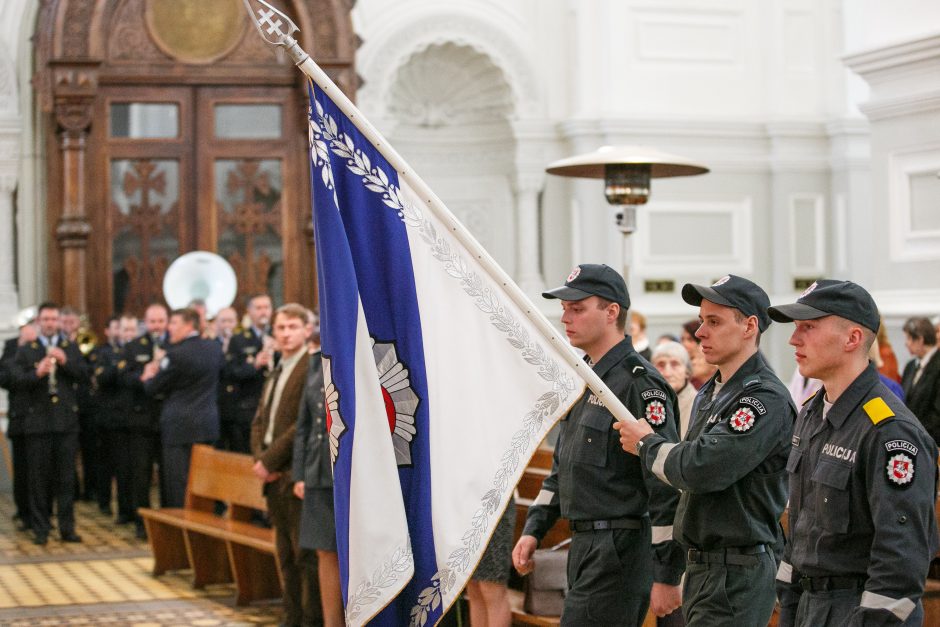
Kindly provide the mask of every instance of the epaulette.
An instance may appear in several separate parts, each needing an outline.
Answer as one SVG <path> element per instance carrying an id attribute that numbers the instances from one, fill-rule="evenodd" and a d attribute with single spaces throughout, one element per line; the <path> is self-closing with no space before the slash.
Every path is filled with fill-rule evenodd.
<path id="1" fill-rule="evenodd" d="M 878 396 L 868 401 L 862 407 L 874 425 L 877 425 L 889 418 L 895 417 L 895 414 L 887 404 L 882 397 Z"/>
<path id="2" fill-rule="evenodd" d="M 742 383 L 744 389 L 750 388 L 760 384 L 761 380 L 759 375 L 755 374 L 749 376 L 744 379 Z"/>
<path id="3" fill-rule="evenodd" d="M 631 353 L 626 357 L 625 361 L 627 368 L 633 376 L 641 376 L 646 374 L 646 368 L 639 354 L 635 353 Z"/>

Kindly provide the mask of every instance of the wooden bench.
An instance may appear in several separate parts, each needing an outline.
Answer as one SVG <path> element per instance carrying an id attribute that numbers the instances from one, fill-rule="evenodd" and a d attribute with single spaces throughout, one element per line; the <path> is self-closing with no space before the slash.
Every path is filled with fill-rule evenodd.
<path id="1" fill-rule="evenodd" d="M 248 455 L 219 451 L 205 445 L 194 445 L 192 454 L 184 508 L 151 509 L 142 508 L 138 511 L 144 521 L 154 558 L 154 577 L 174 570 L 193 569 L 193 588 L 202 588 L 210 584 L 235 582 L 237 590 L 236 604 L 245 605 L 255 600 L 277 598 L 283 594 L 276 554 L 273 530 L 253 525 L 250 520 L 254 510 L 266 511 L 261 482 L 252 472 L 253 460 Z M 214 514 L 217 500 L 227 504 L 225 516 Z"/>

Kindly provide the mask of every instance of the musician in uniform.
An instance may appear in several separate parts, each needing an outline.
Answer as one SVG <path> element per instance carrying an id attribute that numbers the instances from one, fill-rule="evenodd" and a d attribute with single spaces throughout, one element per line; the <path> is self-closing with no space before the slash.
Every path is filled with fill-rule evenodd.
<path id="1" fill-rule="evenodd" d="M 122 445 L 118 458 L 119 494 L 122 490 L 130 494 L 130 508 L 133 513 L 138 538 L 145 536 L 145 528 L 137 512 L 139 507 L 150 507 L 150 492 L 154 463 L 159 463 L 160 488 L 160 503 L 166 499 L 163 476 L 165 470 L 159 459 L 159 423 L 161 400 L 147 394 L 141 379 L 146 365 L 162 354 L 166 343 L 167 309 L 163 304 L 152 304 L 146 310 L 144 318 L 145 333 L 125 343 L 116 368 L 118 380 L 126 392 L 126 410 L 119 428 Z M 135 317 L 124 317 L 122 321 L 122 330 L 129 334 L 137 325 Z"/>
<path id="2" fill-rule="evenodd" d="M 75 531 L 74 507 L 79 425 L 77 391 L 82 386 L 87 386 L 89 379 L 84 360 L 76 344 L 61 333 L 58 305 L 46 302 L 38 308 L 39 334 L 37 340 L 20 346 L 14 359 L 13 384 L 18 395 L 22 395 L 25 416 L 23 423 L 28 465 L 30 521 L 36 545 L 46 545 L 51 528 L 50 517 L 53 497 L 55 499 L 59 534 L 63 542 L 81 542 L 81 538 Z"/>
<path id="3" fill-rule="evenodd" d="M 83 425 L 87 424 L 91 430 L 90 434 L 82 433 L 84 440 L 91 440 L 91 446 L 86 456 L 86 448 L 82 448 L 83 464 L 87 472 L 94 472 L 94 490 L 100 512 L 111 515 L 112 482 L 117 476 L 116 455 L 122 445 L 118 438 L 117 427 L 123 412 L 120 389 L 117 384 L 115 367 L 122 347 L 120 317 L 111 317 L 108 322 L 106 333 L 107 342 L 93 348 L 87 358 L 92 372 L 92 383 L 87 402 L 87 410 L 91 415 Z M 119 491 L 119 504 L 118 523 L 127 522 L 122 515 Z M 88 491 L 88 481 L 86 477 L 86 495 Z M 89 458 L 94 455 L 94 462 Z"/>
<path id="4" fill-rule="evenodd" d="M 2 356 L 0 360 L 0 386 L 8 391 L 8 421 L 7 436 L 12 445 L 13 493 L 16 512 L 14 516 L 19 530 L 30 530 L 28 470 L 26 443 L 24 437 L 24 421 L 27 414 L 26 398 L 17 392 L 14 385 L 14 359 L 20 346 L 31 343 L 37 339 L 38 333 L 34 318 L 21 321 L 17 336 L 5 340 Z"/>
<path id="5" fill-rule="evenodd" d="M 272 312 L 272 304 L 269 295 L 259 294 L 248 298 L 246 312 L 250 320 L 250 325 L 240 333 L 233 335 L 229 344 L 222 376 L 226 381 L 226 385 L 232 385 L 235 389 L 235 400 L 233 426 L 228 438 L 231 451 L 250 453 L 250 435 L 251 423 L 259 404 L 266 374 L 274 367 L 273 339 L 267 334 Z"/>
<path id="6" fill-rule="evenodd" d="M 198 328 L 200 320 L 198 312 L 191 309 L 179 309 L 171 312 L 167 328 L 170 342 L 163 359 L 145 364 L 141 378 L 147 393 L 153 397 L 164 395 L 160 418 L 160 428 L 166 499 L 161 506 L 178 508 L 184 505 L 192 446 L 198 443 L 213 445 L 219 436 L 219 423 L 217 391 L 220 372 L 224 359 L 220 348 L 216 342 L 201 337 Z"/>
<path id="7" fill-rule="evenodd" d="M 235 426 L 237 395 L 238 386 L 236 381 L 230 377 L 227 369 L 223 367 L 219 387 L 220 437 L 216 447 L 223 450 L 234 450 L 231 445 Z M 237 311 L 232 307 L 227 307 L 220 310 L 216 315 L 213 321 L 214 329 L 214 339 L 221 348 L 227 363 L 232 359 L 232 355 L 228 350 L 233 336 L 241 331 L 237 330 Z"/>

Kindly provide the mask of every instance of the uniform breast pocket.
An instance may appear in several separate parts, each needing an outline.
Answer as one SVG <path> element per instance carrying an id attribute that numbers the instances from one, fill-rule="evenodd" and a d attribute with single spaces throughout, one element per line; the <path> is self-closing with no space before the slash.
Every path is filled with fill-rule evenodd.
<path id="1" fill-rule="evenodd" d="M 579 439 L 576 445 L 574 458 L 576 462 L 602 467 L 607 465 L 607 446 L 608 438 L 613 431 L 612 427 L 613 419 L 608 412 L 601 410 L 590 410 L 583 417 L 576 432 Z"/>
<path id="2" fill-rule="evenodd" d="M 848 531 L 850 511 L 850 497 L 848 488 L 851 472 L 851 466 L 822 461 L 817 466 L 812 475 L 816 496 L 815 501 L 818 525 L 825 530 L 837 533 L 843 533 Z"/>

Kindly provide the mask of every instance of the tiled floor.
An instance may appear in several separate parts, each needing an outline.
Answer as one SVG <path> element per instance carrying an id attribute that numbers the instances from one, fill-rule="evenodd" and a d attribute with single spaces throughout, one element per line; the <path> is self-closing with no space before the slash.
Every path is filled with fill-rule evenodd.
<path id="1" fill-rule="evenodd" d="M 34 546 L 30 534 L 16 531 L 12 521 L 13 507 L 9 493 L 0 493 L 0 625 L 101 625 L 147 627 L 178 625 L 269 625 L 278 623 L 279 609 L 277 604 L 261 604 L 243 608 L 234 607 L 234 587 L 230 585 L 210 586 L 203 590 L 194 590 L 190 585 L 188 572 L 173 573 L 156 578 L 151 575 L 152 561 L 147 543 L 134 539 L 133 526 L 116 526 L 91 503 L 76 504 L 77 530 L 84 540 L 81 544 L 60 543 L 54 531 L 47 546 Z"/>

